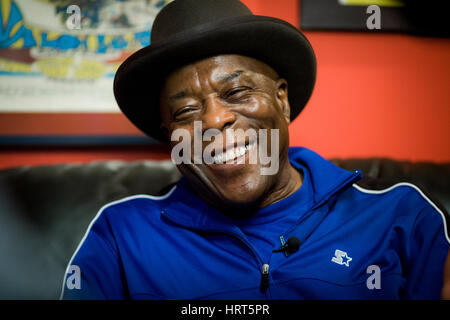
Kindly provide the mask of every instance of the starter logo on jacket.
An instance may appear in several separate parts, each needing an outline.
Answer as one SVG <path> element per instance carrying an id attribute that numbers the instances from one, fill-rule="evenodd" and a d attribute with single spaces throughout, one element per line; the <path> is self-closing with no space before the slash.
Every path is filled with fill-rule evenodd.
<path id="1" fill-rule="evenodd" d="M 337 249 L 335 251 L 335 256 L 330 260 L 340 265 L 344 265 L 347 267 L 349 267 L 349 262 L 352 261 L 352 258 L 348 256 L 347 252 Z"/>

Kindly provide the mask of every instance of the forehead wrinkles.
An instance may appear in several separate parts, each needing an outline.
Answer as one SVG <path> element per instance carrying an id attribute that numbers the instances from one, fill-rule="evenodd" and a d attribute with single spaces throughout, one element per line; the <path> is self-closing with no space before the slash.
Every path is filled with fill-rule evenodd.
<path id="1" fill-rule="evenodd" d="M 202 68 L 202 67 L 198 62 L 194 67 L 195 72 L 192 76 L 192 82 L 194 86 L 194 92 L 196 88 L 199 92 L 200 93 L 205 89 L 209 87 L 210 81 L 209 77 L 210 71 L 209 73 L 209 68 Z"/>
<path id="2" fill-rule="evenodd" d="M 259 60 L 250 57 L 238 55 L 223 55 L 221 56 L 217 56 L 213 58 L 214 64 L 225 67 L 221 69 L 231 72 L 237 70 L 243 70 L 246 74 L 257 75 L 261 75 L 269 78 L 275 80 L 277 80 L 279 77 L 278 73 L 269 65 Z"/>
<path id="3" fill-rule="evenodd" d="M 195 64 L 190 65 L 184 70 L 182 71 L 183 73 L 181 77 L 177 77 L 177 90 L 181 90 L 189 95 L 200 96 L 207 91 L 210 83 L 209 72 L 205 72 L 205 68 L 197 63 L 193 63 Z"/>
<path id="4" fill-rule="evenodd" d="M 267 82 L 269 79 L 274 80 L 278 79 L 278 73 L 268 65 L 258 60 L 249 57 L 234 55 L 221 55 L 195 62 L 180 69 L 179 71 L 169 75 L 171 91 L 183 92 L 183 94 L 196 96 L 201 95 L 202 99 L 211 92 L 217 90 L 222 80 L 238 71 L 240 77 L 234 77 L 231 79 L 245 79 L 252 82 L 259 81 Z"/>

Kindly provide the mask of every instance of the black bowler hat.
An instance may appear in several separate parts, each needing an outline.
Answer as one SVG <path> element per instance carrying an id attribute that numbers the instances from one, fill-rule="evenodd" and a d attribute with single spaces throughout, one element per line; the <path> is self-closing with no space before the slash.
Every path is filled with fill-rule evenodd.
<path id="1" fill-rule="evenodd" d="M 290 24 L 277 18 L 254 15 L 244 4 L 237 0 L 175 0 L 163 8 L 156 17 L 151 32 L 151 44 L 137 51 L 121 64 L 114 79 L 114 92 L 117 103 L 124 114 L 141 130 L 148 135 L 162 141 L 167 140 L 160 129 L 159 96 L 163 81 L 168 74 L 180 67 L 200 59 L 222 54 L 239 54 L 261 60 L 273 68 L 279 75 L 287 80 L 289 88 L 288 96 L 291 108 L 291 120 L 295 119 L 310 98 L 316 78 L 316 62 L 314 52 L 309 42 L 299 30 Z"/>

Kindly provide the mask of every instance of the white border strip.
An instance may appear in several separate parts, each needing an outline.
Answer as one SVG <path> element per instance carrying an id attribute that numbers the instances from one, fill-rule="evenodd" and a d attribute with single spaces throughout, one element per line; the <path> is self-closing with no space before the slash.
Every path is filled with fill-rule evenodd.
<path id="1" fill-rule="evenodd" d="M 388 192 L 393 189 L 400 186 L 404 186 L 411 187 L 417 191 L 424 199 L 430 203 L 435 210 L 439 212 L 443 221 L 444 227 L 444 231 L 446 239 L 449 243 L 450 245 L 450 239 L 448 235 L 447 224 L 444 213 L 422 192 L 422 190 L 415 185 L 407 182 L 400 182 L 386 189 L 378 190 L 374 190 L 366 189 L 354 183 L 353 186 L 354 187 L 360 191 L 365 193 L 374 194 L 380 194 Z"/>
<path id="2" fill-rule="evenodd" d="M 163 200 L 169 197 L 173 192 L 177 188 L 174 186 L 167 194 L 160 196 L 145 195 L 145 194 L 129 196 L 106 204 L 102 207 L 100 209 L 96 215 L 90 223 L 83 237 L 72 256 L 65 270 L 64 277 L 60 296 L 58 300 L 63 300 L 65 286 L 67 279 L 67 274 L 71 265 L 73 260 L 86 239 L 92 227 L 96 221 L 101 215 L 103 211 L 107 208 L 116 204 L 124 202 L 135 199 L 142 198 L 154 200 Z"/>

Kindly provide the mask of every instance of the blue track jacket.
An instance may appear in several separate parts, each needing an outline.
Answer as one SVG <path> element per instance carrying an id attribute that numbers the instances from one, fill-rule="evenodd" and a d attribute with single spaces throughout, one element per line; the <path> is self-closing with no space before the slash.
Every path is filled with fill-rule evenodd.
<path id="1" fill-rule="evenodd" d="M 443 269 L 449 246 L 449 239 L 444 215 L 414 184 L 400 183 L 381 191 L 367 190 L 355 184 L 361 177 L 360 171 L 350 172 L 338 167 L 306 148 L 291 148 L 288 154 L 294 167 L 308 174 L 312 200 L 299 206 L 291 205 L 286 212 L 295 214 L 296 220 L 280 234 L 267 233 L 275 245 L 263 254 L 233 221 L 214 209 L 192 193 L 183 177 L 169 193 L 161 197 L 145 195 L 132 196 L 106 205 L 97 214 L 68 265 L 61 295 L 65 299 L 391 299 L 439 299 L 442 285 Z M 300 249 L 292 254 L 271 251 L 278 248 L 292 236 L 300 240 Z"/>

